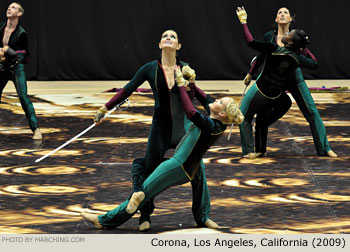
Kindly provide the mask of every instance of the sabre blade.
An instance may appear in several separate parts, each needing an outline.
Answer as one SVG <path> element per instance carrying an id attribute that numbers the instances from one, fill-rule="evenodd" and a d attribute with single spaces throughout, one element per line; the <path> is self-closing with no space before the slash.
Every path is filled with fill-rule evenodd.
<path id="1" fill-rule="evenodd" d="M 97 125 L 98 124 L 94 123 L 91 125 L 83 131 L 81 132 L 77 135 L 60 146 L 56 148 L 56 149 L 45 155 L 40 158 L 36 159 L 35 162 L 37 163 L 48 157 L 69 144 L 87 132 Z M 122 105 L 127 102 L 128 102 L 129 105 L 130 103 L 129 99 L 126 99 L 117 105 L 106 114 L 105 114 L 104 118 L 111 114 L 113 112 L 117 109 L 119 109 L 121 105 Z"/>
<path id="2" fill-rule="evenodd" d="M 37 163 L 49 156 L 66 146 L 70 143 L 72 142 L 84 134 L 91 129 L 96 126 L 96 123 L 94 123 L 91 125 L 86 129 L 71 139 L 65 143 L 58 147 L 54 150 L 40 158 L 34 161 Z"/>

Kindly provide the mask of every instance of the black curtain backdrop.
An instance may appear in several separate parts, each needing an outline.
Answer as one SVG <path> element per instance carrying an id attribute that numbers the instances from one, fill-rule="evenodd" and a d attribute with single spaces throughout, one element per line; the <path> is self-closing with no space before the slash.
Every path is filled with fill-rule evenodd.
<path id="1" fill-rule="evenodd" d="M 235 7 L 244 5 L 248 13 L 248 23 L 253 36 L 257 39 L 261 38 L 266 31 L 273 29 L 277 9 L 283 6 L 289 7 L 296 16 L 296 22 L 292 27 L 303 29 L 309 33 L 311 40 L 309 48 L 317 57 L 320 65 L 318 70 L 303 70 L 306 79 L 350 79 L 350 73 L 348 65 L 350 33 L 348 29 L 350 4 L 349 0 L 322 1 L 318 0 L 292 0 L 288 1 L 270 0 L 134 0 L 127 1 L 110 0 L 21 0 L 25 13 L 20 22 L 27 31 L 29 38 L 30 61 L 26 68 L 28 80 L 129 80 L 140 66 L 160 56 L 158 44 L 162 32 L 167 29 L 174 29 L 178 32 L 182 45 L 179 57 L 190 64 L 196 70 L 198 79 L 206 80 L 243 79 L 249 68 L 249 63 L 256 53 L 245 44 L 240 24 L 235 13 Z M 12 1 L 0 0 L 0 20 L 6 21 L 6 8 Z"/>

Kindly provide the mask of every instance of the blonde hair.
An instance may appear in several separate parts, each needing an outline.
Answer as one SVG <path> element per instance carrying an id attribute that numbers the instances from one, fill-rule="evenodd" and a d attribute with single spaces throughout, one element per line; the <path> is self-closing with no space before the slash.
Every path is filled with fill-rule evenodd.
<path id="1" fill-rule="evenodd" d="M 243 114 L 242 113 L 238 107 L 238 105 L 239 104 L 235 103 L 234 99 L 229 97 L 230 101 L 231 100 L 228 104 L 225 109 L 226 115 L 226 117 L 222 119 L 222 122 L 225 124 L 232 124 L 232 123 L 236 124 L 240 124 L 243 122 L 244 118 Z"/>
<path id="2" fill-rule="evenodd" d="M 23 13 L 21 14 L 24 15 L 24 9 L 20 3 L 18 2 L 12 2 L 12 4 L 17 4 L 18 6 L 19 12 Z"/>

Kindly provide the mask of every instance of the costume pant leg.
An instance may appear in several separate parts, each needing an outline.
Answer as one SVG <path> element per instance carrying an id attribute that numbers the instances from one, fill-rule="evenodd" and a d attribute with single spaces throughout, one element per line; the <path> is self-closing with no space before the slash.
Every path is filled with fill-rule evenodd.
<path id="1" fill-rule="evenodd" d="M 265 153 L 266 151 L 267 145 L 268 125 L 269 127 L 268 121 L 269 123 L 268 119 L 272 116 L 272 111 L 273 109 L 269 107 L 264 109 L 258 113 L 256 118 L 255 133 L 255 152 Z"/>
<path id="2" fill-rule="evenodd" d="M 13 81 L 15 85 L 17 93 L 18 96 L 22 107 L 28 121 L 30 127 L 33 132 L 38 128 L 38 123 L 34 108 L 32 103 L 29 98 L 27 94 L 27 87 L 26 78 L 24 70 L 24 66 L 23 64 L 19 64 L 16 68 L 13 77 Z"/>
<path id="3" fill-rule="evenodd" d="M 140 204 L 139 208 L 143 208 L 147 202 L 168 188 L 175 185 L 180 185 L 188 182 L 189 180 L 187 176 L 183 170 L 180 163 L 174 159 L 170 159 L 161 163 L 158 167 L 144 182 L 142 188 L 145 194 L 145 198 Z M 126 208 L 129 202 L 130 197 L 116 208 L 110 211 L 103 215 L 99 215 L 98 217 L 101 224 L 106 227 L 116 227 L 124 223 L 132 217 L 137 211 L 133 214 L 129 214 L 126 212 Z"/>
<path id="4" fill-rule="evenodd" d="M 326 154 L 331 149 L 328 140 L 325 127 L 309 90 L 305 82 L 300 68 L 297 68 L 296 73 L 296 77 L 297 85 L 292 85 L 289 89 L 299 108 L 308 122 L 309 123 L 315 147 L 318 155 L 322 156 Z"/>
<path id="5" fill-rule="evenodd" d="M 163 127 L 160 123 L 154 122 L 151 127 L 148 139 L 146 154 L 145 158 L 137 159 L 134 160 L 132 168 L 133 190 L 136 191 L 140 191 L 140 188 L 142 188 L 142 183 L 156 168 L 163 160 L 163 156 L 164 156 L 169 147 L 164 141 L 162 131 L 163 133 Z M 153 199 L 150 199 L 147 204 L 140 208 L 141 216 L 139 220 L 140 224 L 145 221 L 150 221 L 150 216 L 153 212 L 155 207 Z"/>
<path id="6" fill-rule="evenodd" d="M 142 189 L 142 185 L 145 178 L 145 158 L 137 158 L 133 161 L 132 166 L 132 176 L 133 192 L 141 191 Z"/>
<path id="7" fill-rule="evenodd" d="M 204 222 L 208 219 L 209 219 L 210 207 L 210 196 L 205 173 L 205 166 L 202 159 L 198 172 L 193 180 L 191 180 L 193 200 L 192 205 L 192 211 L 195 221 L 196 222 L 198 226 L 204 226 Z"/>
<path id="8" fill-rule="evenodd" d="M 255 143 L 256 152 L 266 153 L 267 145 L 268 128 L 271 124 L 271 118 L 280 118 L 285 114 L 281 114 L 282 110 L 283 111 L 287 112 L 291 106 L 292 103 L 291 100 L 287 94 L 283 92 L 277 99 L 270 99 L 267 106 L 257 114 L 256 122 Z"/>
<path id="9" fill-rule="evenodd" d="M 1 103 L 1 99 L 3 90 L 5 87 L 8 81 L 11 77 L 11 72 L 9 71 L 0 71 L 0 101 Z"/>
<path id="10" fill-rule="evenodd" d="M 138 158 L 133 161 L 132 168 L 132 176 L 133 190 L 134 192 L 141 191 L 142 189 L 142 185 L 145 179 L 146 179 L 145 170 L 145 158 Z M 141 209 L 140 207 L 141 216 L 139 220 L 139 224 L 143 223 L 145 221 L 149 221 L 150 223 L 150 216 L 153 212 L 155 208 L 154 201 L 153 199 L 149 199 L 151 200 L 147 201 Z"/>
<path id="11" fill-rule="evenodd" d="M 266 98 L 259 92 L 255 83 L 248 91 L 243 99 L 240 109 L 241 109 L 242 113 L 245 117 L 244 121 L 239 125 L 241 139 L 241 143 L 243 155 L 245 155 L 249 153 L 254 152 L 254 140 L 252 126 L 252 121 L 255 114 L 259 113 L 259 111 L 263 109 L 267 102 L 267 98 Z"/>
<path id="12" fill-rule="evenodd" d="M 272 125 L 275 122 L 284 116 L 289 110 L 292 104 L 292 102 L 289 97 L 289 99 L 284 99 L 282 103 L 281 103 L 276 106 L 274 106 L 273 113 L 271 113 L 268 119 L 268 126 Z"/>

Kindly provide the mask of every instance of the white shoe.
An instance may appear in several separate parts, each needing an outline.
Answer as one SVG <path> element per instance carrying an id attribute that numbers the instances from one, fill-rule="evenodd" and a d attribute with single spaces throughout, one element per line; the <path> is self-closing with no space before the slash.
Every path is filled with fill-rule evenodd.
<path id="1" fill-rule="evenodd" d="M 256 157 L 256 153 L 252 152 L 250 153 L 249 153 L 243 156 L 245 158 L 251 159 L 255 159 Z"/>
<path id="2" fill-rule="evenodd" d="M 139 226 L 139 231 L 143 232 L 148 231 L 151 227 L 151 225 L 149 221 L 146 221 L 142 222 Z"/>
<path id="3" fill-rule="evenodd" d="M 98 229 L 103 229 L 103 227 L 100 223 L 97 215 L 88 213 L 86 212 L 81 212 L 80 215 L 87 221 L 91 223 Z"/>
<path id="4" fill-rule="evenodd" d="M 144 192 L 140 191 L 138 192 L 134 192 L 132 195 L 126 208 L 126 212 L 129 214 L 133 214 L 137 209 L 138 207 L 145 197 L 145 196 Z"/>
<path id="5" fill-rule="evenodd" d="M 37 128 L 34 132 L 34 134 L 32 138 L 34 140 L 41 140 L 42 138 L 42 134 L 39 128 Z"/>
<path id="6" fill-rule="evenodd" d="M 327 152 L 327 156 L 332 157 L 338 157 L 338 156 L 334 151 L 330 150 Z"/>
<path id="7" fill-rule="evenodd" d="M 207 228 L 214 229 L 218 229 L 219 227 L 219 225 L 210 219 L 207 219 L 204 224 Z"/>

